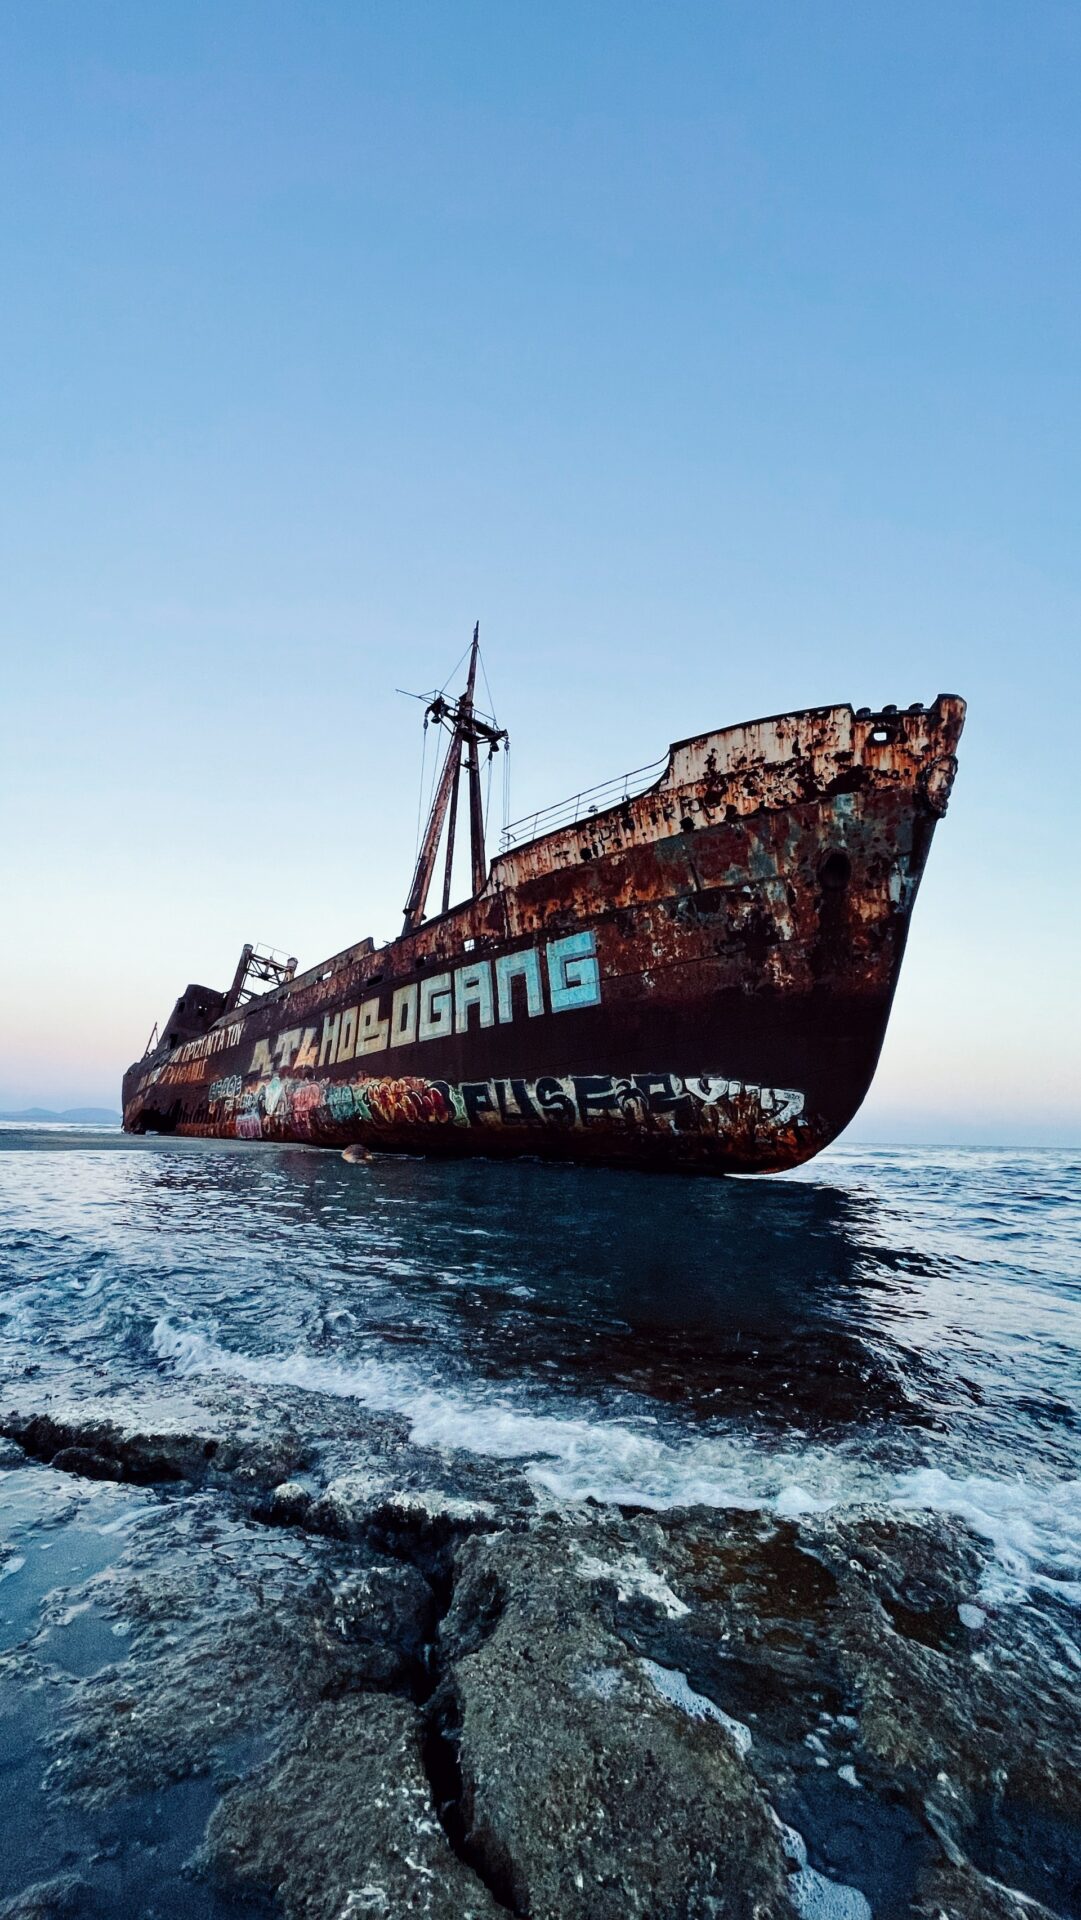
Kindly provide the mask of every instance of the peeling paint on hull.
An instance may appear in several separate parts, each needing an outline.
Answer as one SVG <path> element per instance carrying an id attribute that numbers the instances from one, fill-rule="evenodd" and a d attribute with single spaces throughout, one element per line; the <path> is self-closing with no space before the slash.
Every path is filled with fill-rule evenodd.
<path id="1" fill-rule="evenodd" d="M 365 942 L 231 1013 L 209 989 L 187 990 L 204 1015 L 192 1036 L 157 1049 L 124 1076 L 125 1128 L 434 1154 L 523 1154 L 580 1161 L 737 1172 L 775 1171 L 811 1157 L 846 1127 L 867 1092 L 881 1048 L 920 877 L 953 781 L 965 703 L 942 695 L 930 709 L 855 715 L 850 707 L 822 708 L 707 734 L 674 746 L 662 777 L 646 792 L 498 856 L 476 898 L 378 950 Z"/>

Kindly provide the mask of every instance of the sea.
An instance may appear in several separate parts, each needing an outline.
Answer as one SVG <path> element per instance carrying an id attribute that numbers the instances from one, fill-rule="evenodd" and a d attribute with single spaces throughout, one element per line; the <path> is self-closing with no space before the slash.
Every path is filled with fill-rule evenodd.
<path id="1" fill-rule="evenodd" d="M 340 1407 L 343 1435 L 361 1413 L 398 1419 L 415 1445 L 470 1462 L 475 1478 L 511 1462 L 541 1503 L 617 1502 L 648 1508 L 741 1506 L 794 1516 L 871 1500 L 962 1515 L 983 1544 L 985 1604 L 1081 1610 L 1081 1152 L 840 1144 L 786 1177 L 706 1179 L 528 1163 L 442 1162 L 388 1155 L 357 1166 L 320 1149 L 126 1136 L 97 1128 L 0 1125 L 0 1413 L 14 1392 L 22 1410 L 73 1396 L 113 1421 L 135 1406 L 143 1422 L 196 1384 L 273 1388 L 302 1436 L 308 1405 Z M 0 1646 L 25 1646 L 49 1587 L 34 1548 L 57 1545 L 57 1509 L 9 1459 L 0 1480 Z M 0 1801 L 21 1806 L 29 1762 L 17 1743 L 0 1751 Z M 0 1869 L 0 1898 L 23 1883 L 29 1855 Z"/>
<path id="2" fill-rule="evenodd" d="M 330 1150 L 125 1136 L 117 1131 L 0 1125 L 0 1334 L 5 1378 L 29 1371 L 43 1400 L 70 1383 L 113 1414 L 127 1393 L 198 1375 L 291 1388 L 300 1425 L 308 1393 L 406 1419 L 415 1443 L 519 1463 L 541 1496 L 654 1505 L 760 1505 L 786 1515 L 869 1498 L 963 1514 L 992 1550 L 988 1578 L 1007 1595 L 1045 1587 L 1081 1605 L 1081 1152 L 838 1145 L 788 1176 L 713 1180 L 535 1164 L 383 1157 L 357 1167 Z"/>

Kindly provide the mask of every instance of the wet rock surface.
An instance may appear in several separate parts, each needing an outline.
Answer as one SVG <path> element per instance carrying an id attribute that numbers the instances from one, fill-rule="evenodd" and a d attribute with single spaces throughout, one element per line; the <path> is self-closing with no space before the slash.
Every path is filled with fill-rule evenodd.
<path id="1" fill-rule="evenodd" d="M 2 1916 L 225 1915 L 257 1910 L 316 1920 L 352 1915 L 599 1920 L 718 1920 L 729 1915 L 833 1920 L 1081 1915 L 1081 1666 L 1074 1620 L 1053 1602 L 993 1609 L 981 1596 L 986 1550 L 958 1519 L 874 1506 L 783 1519 L 755 1510 L 630 1511 L 592 1503 L 546 1511 L 512 1469 L 411 1447 L 394 1421 L 314 1422 L 301 1444 L 281 1395 L 237 1411 L 212 1397 L 150 1423 L 62 1406 L 5 1414 L 0 1493 L 7 1489 L 1 1593 L 5 1825 L 37 1794 L 40 1812 Z"/>
<path id="2" fill-rule="evenodd" d="M 460 1554 L 453 1605 L 442 1627 L 443 1682 L 435 1698 L 434 1736 L 443 1754 L 445 1778 L 460 1781 L 453 1815 L 463 1845 L 512 1912 L 542 1916 L 616 1916 L 665 1912 L 712 1915 L 783 1911 L 786 1873 L 777 1827 L 741 1755 L 737 1730 L 664 1695 L 619 1632 L 616 1595 L 621 1572 L 593 1574 L 610 1550 L 588 1531 L 550 1519 L 525 1536 L 470 1541 Z M 646 1606 L 666 1616 L 677 1603 L 649 1572 L 641 1575 Z M 621 1561 L 633 1586 L 648 1563 L 629 1553 Z"/>
<path id="3" fill-rule="evenodd" d="M 409 1703 L 398 1698 L 358 1696 L 321 1704 L 262 1773 L 224 1798 L 210 1823 L 206 1855 L 223 1880 L 276 1892 L 286 1913 L 310 1920 L 333 1920 L 333 1916 L 414 1914 L 444 1920 L 493 1920 L 501 1909 L 479 1877 L 457 1857 L 436 1815 L 422 1752 L 422 1721 Z"/>
<path id="4" fill-rule="evenodd" d="M 20 1894 L 0 1904 L 0 1920 L 63 1920 L 76 1913 L 87 1890 L 86 1883 L 77 1876 L 65 1874 L 30 1886 Z"/>

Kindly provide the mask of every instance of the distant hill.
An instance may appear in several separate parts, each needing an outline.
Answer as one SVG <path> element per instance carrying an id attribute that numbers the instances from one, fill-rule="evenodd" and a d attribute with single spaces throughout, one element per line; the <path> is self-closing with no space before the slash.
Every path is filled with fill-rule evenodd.
<path id="1" fill-rule="evenodd" d="M 88 1107 L 56 1111 L 39 1108 L 33 1108 L 16 1111 L 0 1111 L 0 1121 L 11 1122 L 60 1122 L 72 1124 L 117 1125 L 121 1124 L 121 1113 L 110 1109 Z"/>

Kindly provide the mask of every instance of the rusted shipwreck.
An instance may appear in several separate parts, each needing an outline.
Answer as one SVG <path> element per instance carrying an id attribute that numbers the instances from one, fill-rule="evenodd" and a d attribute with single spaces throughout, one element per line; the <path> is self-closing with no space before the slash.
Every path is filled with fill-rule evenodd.
<path id="1" fill-rule="evenodd" d="M 480 761 L 506 744 L 506 735 L 476 703 L 477 634 L 461 698 L 430 697 L 425 715 L 448 739 L 399 937 L 378 948 L 366 939 L 301 974 L 293 960 L 246 946 L 226 993 L 190 984 L 123 1084 L 126 1129 L 449 1155 L 515 1155 L 743 1173 L 787 1168 L 817 1153 L 849 1123 L 867 1092 L 881 1048 L 919 882 L 953 783 L 965 702 L 950 694 L 904 710 L 826 706 L 697 735 L 673 745 L 662 763 L 505 830 L 502 851 L 486 861 Z M 450 906 L 459 792 L 466 776 L 472 896 Z M 441 847 L 445 848 L 441 911 L 425 917 Z"/>

